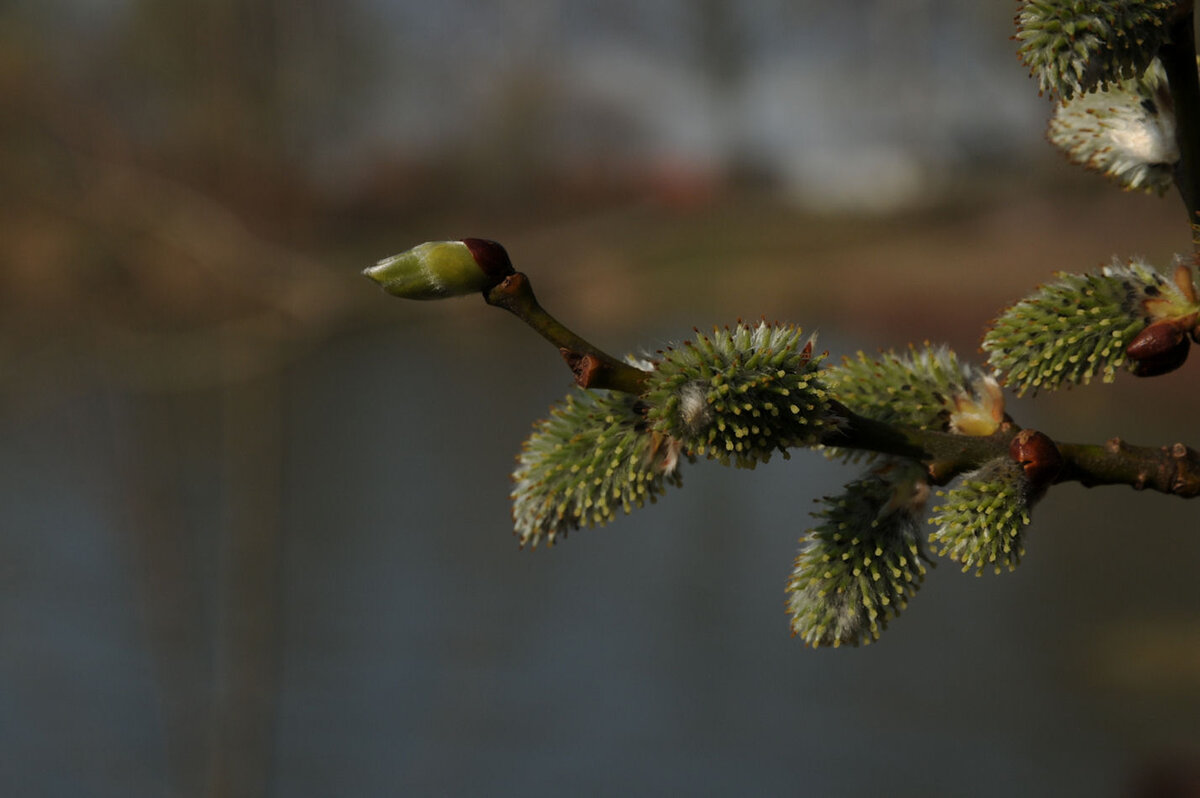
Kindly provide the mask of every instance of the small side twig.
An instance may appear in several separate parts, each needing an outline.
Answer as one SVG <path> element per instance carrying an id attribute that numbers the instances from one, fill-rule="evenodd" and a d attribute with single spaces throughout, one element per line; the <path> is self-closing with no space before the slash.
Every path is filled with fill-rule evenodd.
<path id="1" fill-rule="evenodd" d="M 483 294 L 488 304 L 502 308 L 514 314 L 556 347 L 573 373 L 577 384 L 584 388 L 608 389 L 640 394 L 644 388 L 646 373 L 609 355 L 573 332 L 548 313 L 537 300 L 526 275 L 516 271 Z"/>

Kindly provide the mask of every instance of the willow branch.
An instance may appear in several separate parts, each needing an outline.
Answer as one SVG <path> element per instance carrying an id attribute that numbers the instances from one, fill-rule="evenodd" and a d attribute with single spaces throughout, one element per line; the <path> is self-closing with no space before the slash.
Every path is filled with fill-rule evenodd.
<path id="1" fill-rule="evenodd" d="M 974 437 L 884 423 L 863 417 L 842 408 L 837 412 L 847 420 L 839 429 L 826 433 L 821 442 L 825 445 L 911 458 L 926 464 L 933 484 L 945 484 L 960 474 L 973 470 L 996 458 L 1009 456 L 1010 444 L 1021 428 L 1006 422 L 994 435 Z M 1064 463 L 1055 483 L 1078 482 L 1087 487 L 1124 484 L 1139 490 L 1146 489 L 1187 498 L 1200 496 L 1200 453 L 1181 443 L 1160 447 L 1135 446 L 1115 438 L 1102 445 L 1054 442 Z"/>
<path id="2" fill-rule="evenodd" d="M 1200 496 L 1200 453 L 1181 443 L 1156 448 L 1130 445 L 1116 437 L 1101 445 L 1067 444 L 1057 445 L 1067 463 L 1060 481 L 1070 480 L 1077 481 L 1088 487 L 1103 485 L 1126 484 L 1138 489 L 1148 489 L 1184 497 Z"/>
<path id="3" fill-rule="evenodd" d="M 996 458 L 1009 456 L 1011 444 L 1022 428 L 1007 420 L 991 436 L 970 436 L 887 423 L 860 415 L 833 400 L 829 411 L 843 422 L 821 436 L 821 445 L 904 457 L 925 463 L 932 483 L 941 485 Z M 1064 462 L 1055 482 L 1077 481 L 1087 487 L 1122 484 L 1185 497 L 1200 496 L 1200 453 L 1180 443 L 1160 448 L 1133 446 L 1115 438 L 1102 445 L 1053 442 Z M 537 301 L 526 275 L 517 271 L 483 294 L 487 303 L 510 311 L 558 348 L 580 387 L 623 391 L 639 395 L 644 392 L 648 373 L 621 361 L 592 345 L 549 314 Z"/>
<path id="4" fill-rule="evenodd" d="M 526 275 L 516 271 L 483 294 L 488 304 L 502 308 L 514 314 L 556 347 L 573 373 L 577 384 L 584 388 L 609 389 L 640 394 L 644 387 L 646 373 L 605 353 L 569 329 L 546 311 L 537 300 Z"/>
<path id="5" fill-rule="evenodd" d="M 821 440 L 822 445 L 910 458 L 927 464 L 932 482 L 936 484 L 945 484 L 961 473 L 972 470 L 997 457 L 1007 456 L 1012 439 L 1020 431 L 1017 426 L 1007 423 L 991 436 L 970 436 L 887 423 L 861 416 L 834 402 L 834 413 L 844 420 L 839 427 L 824 434 Z"/>
<path id="6" fill-rule="evenodd" d="M 1189 222 L 1194 225 L 1200 222 L 1200 78 L 1197 71 L 1194 25 L 1194 13 L 1191 3 L 1181 5 L 1182 12 L 1172 21 L 1169 41 L 1159 50 L 1159 58 L 1166 72 L 1175 113 L 1177 142 L 1181 158 L 1175 167 L 1174 180 L 1189 214 Z"/>

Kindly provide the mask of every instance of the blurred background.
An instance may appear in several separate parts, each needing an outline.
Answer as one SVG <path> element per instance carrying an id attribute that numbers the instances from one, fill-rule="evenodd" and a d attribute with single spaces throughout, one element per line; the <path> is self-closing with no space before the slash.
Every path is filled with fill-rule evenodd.
<path id="1" fill-rule="evenodd" d="M 832 357 L 931 339 L 972 355 L 988 318 L 1060 269 L 1091 270 L 1119 253 L 1166 264 L 1191 238 L 1179 200 L 1125 194 L 1069 167 L 1042 139 L 1050 108 L 1013 54 L 1012 4 L 951 0 L 444 0 L 171 0 L 9 0 L 0 11 L 0 795 L 23 796 L 746 795 L 1174 796 L 1200 794 L 1200 539 L 1189 503 L 1122 489 L 1058 488 L 1039 506 L 1019 572 L 975 579 L 944 563 L 879 643 L 860 650 L 810 651 L 789 637 L 782 590 L 813 502 L 857 473 L 809 452 L 744 473 L 701 462 L 685 469 L 685 489 L 605 529 L 580 531 L 552 551 L 519 552 L 510 531 L 507 476 L 529 426 L 571 387 L 557 354 L 514 320 L 473 299 L 427 304 L 395 302 L 358 274 L 365 265 L 425 240 L 471 236 L 500 239 L 553 313 L 612 353 L 652 349 L 701 327 L 763 316 L 817 328 Z M 1197 443 L 1195 367 L 1012 404 L 1018 420 L 1069 440 Z"/>

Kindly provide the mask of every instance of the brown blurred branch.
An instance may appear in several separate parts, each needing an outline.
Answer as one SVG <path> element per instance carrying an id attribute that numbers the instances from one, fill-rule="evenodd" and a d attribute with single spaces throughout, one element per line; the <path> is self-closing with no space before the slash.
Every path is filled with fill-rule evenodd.
<path id="1" fill-rule="evenodd" d="M 1159 57 L 1167 74 L 1176 123 L 1176 137 L 1181 158 L 1175 168 L 1175 182 L 1188 212 L 1190 225 L 1200 223 L 1200 77 L 1197 72 L 1194 11 L 1189 1 L 1179 7 L 1186 10 L 1170 23 L 1170 40 L 1160 50 Z"/>

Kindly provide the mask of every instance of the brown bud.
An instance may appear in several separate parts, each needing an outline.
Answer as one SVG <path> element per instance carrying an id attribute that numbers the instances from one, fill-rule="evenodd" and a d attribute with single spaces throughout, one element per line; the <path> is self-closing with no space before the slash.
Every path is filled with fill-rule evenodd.
<path id="1" fill-rule="evenodd" d="M 1063 466 L 1063 459 L 1054 442 L 1047 435 L 1035 430 L 1026 429 L 1020 431 L 1010 443 L 1009 454 L 1013 460 L 1022 466 L 1026 476 L 1035 492 L 1040 492 L 1053 483 Z"/>
<path id="2" fill-rule="evenodd" d="M 1138 334 L 1126 348 L 1126 353 L 1131 359 L 1142 360 L 1160 356 L 1178 345 L 1184 336 L 1184 331 L 1171 319 L 1163 319 L 1151 323 Z"/>
<path id="3" fill-rule="evenodd" d="M 1135 375 L 1145 377 L 1161 375 L 1174 370 L 1185 362 L 1190 346 L 1186 331 L 1178 319 L 1164 319 L 1151 323 L 1136 336 L 1126 348 L 1126 354 L 1130 361 L 1130 369 Z"/>

